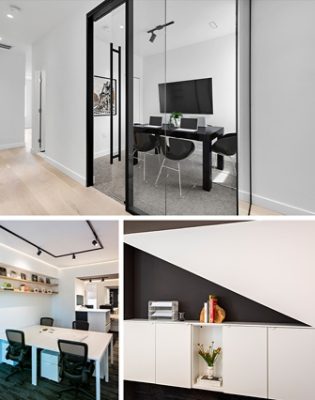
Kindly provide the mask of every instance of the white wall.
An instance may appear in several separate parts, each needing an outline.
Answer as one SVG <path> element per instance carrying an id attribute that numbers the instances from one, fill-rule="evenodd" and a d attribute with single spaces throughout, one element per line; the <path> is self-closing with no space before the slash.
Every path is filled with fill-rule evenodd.
<path id="1" fill-rule="evenodd" d="M 0 332 L 8 328 L 21 328 L 27 326 L 34 325 L 39 323 L 40 317 L 45 316 L 51 316 L 52 312 L 53 296 L 36 295 L 15 293 L 8 293 L 0 292 Z M 34 259 L 5 246 L 0 245 L 1 259 L 1 263 L 3 263 L 40 274 L 44 274 L 53 277 L 58 277 L 58 273 L 57 269 Z"/>
<path id="2" fill-rule="evenodd" d="M 213 104 L 214 114 L 206 116 L 207 123 L 212 125 L 223 126 L 226 132 L 235 132 L 236 122 L 235 111 L 236 113 L 236 84 L 235 79 L 236 75 L 235 64 L 236 66 L 235 35 L 228 35 L 223 37 L 173 50 L 167 51 L 166 78 L 167 82 L 198 79 L 212 77 L 213 79 Z M 164 54 L 156 54 L 158 55 L 148 56 L 143 59 L 144 89 L 143 94 L 144 122 L 148 122 L 150 115 L 160 115 L 160 110 L 158 84 L 165 82 L 165 58 Z"/>
<path id="3" fill-rule="evenodd" d="M 252 72 L 253 76 L 252 87 L 252 138 L 253 184 L 254 203 L 288 214 L 296 214 L 315 213 L 315 188 L 313 182 L 315 137 L 314 132 L 315 54 L 314 55 L 315 32 L 314 22 L 315 8 L 315 1 L 307 0 L 253 0 L 252 19 Z"/>
<path id="4" fill-rule="evenodd" d="M 24 112 L 25 90 L 25 54 L 17 52 L 13 50 L 7 51 L 9 50 L 0 49 L 0 131 L 0 149 L 10 148 L 24 146 Z"/>
<path id="5" fill-rule="evenodd" d="M 315 316 L 314 312 L 315 304 L 314 288 L 315 274 L 315 258 L 314 245 L 315 221 L 257 221 L 251 222 L 229 224 L 126 235 L 124 241 L 135 247 L 222 286 L 284 314 L 315 327 Z"/>
<path id="6" fill-rule="evenodd" d="M 102 264 L 85 266 L 86 267 L 66 268 L 61 270 L 59 276 L 59 295 L 54 297 L 53 302 L 53 316 L 55 319 L 57 326 L 70 328 L 75 316 L 75 279 L 79 277 L 95 276 L 118 273 L 118 261 L 115 261 Z"/>
<path id="7" fill-rule="evenodd" d="M 101 2 L 97 1 L 86 1 L 77 6 L 77 14 L 70 17 L 47 35 L 33 45 L 33 78 L 35 71 L 43 70 L 46 74 L 46 108 L 45 135 L 47 160 L 51 162 L 80 183 L 85 184 L 86 172 L 86 64 L 86 13 Z M 33 150 L 38 151 L 38 134 L 33 133 Z M 36 119 L 36 110 L 33 108 L 33 120 Z"/>

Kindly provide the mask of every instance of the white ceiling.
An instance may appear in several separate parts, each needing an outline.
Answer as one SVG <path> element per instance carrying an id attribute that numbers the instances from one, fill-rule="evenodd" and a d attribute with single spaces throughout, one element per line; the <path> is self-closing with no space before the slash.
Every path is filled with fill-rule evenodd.
<path id="1" fill-rule="evenodd" d="M 167 28 L 167 49 L 170 50 L 202 42 L 230 34 L 235 33 L 236 16 L 235 0 L 167 0 L 165 10 L 165 0 L 134 0 L 134 46 L 135 54 L 142 56 L 163 53 L 165 48 L 165 30 L 157 31 L 157 37 L 154 43 L 149 42 L 150 35 L 146 31 L 166 22 L 175 21 L 175 24 Z M 113 41 L 117 45 L 124 45 L 125 37 L 125 31 L 120 28 L 121 25 L 125 26 L 125 7 L 121 6 L 112 13 L 100 20 L 95 25 L 95 35 L 100 39 L 107 42 Z M 212 29 L 209 24 L 213 20 L 217 25 L 217 29 Z"/>
<path id="2" fill-rule="evenodd" d="M 92 244 L 94 237 L 86 221 L 0 221 L 0 224 L 11 231 L 27 239 L 38 246 L 56 255 L 60 254 L 75 253 L 75 252 L 95 248 Z M 118 259 L 118 223 L 115 221 L 92 221 L 93 226 L 104 247 L 104 249 L 77 255 L 74 261 L 71 256 L 55 258 L 43 252 L 39 257 L 36 254 L 38 250 L 31 245 L 5 231 L 0 228 L 0 243 L 26 254 L 37 258 L 59 268 L 63 268 L 111 261 Z"/>
<path id="3" fill-rule="evenodd" d="M 3 39 L 1 42 L 15 46 L 22 47 L 31 44 L 43 36 L 68 17 L 83 10 L 85 11 L 89 4 L 92 9 L 95 5 L 101 1 L 91 0 L 0 0 L 0 35 Z M 21 8 L 21 12 L 12 20 L 6 17 L 10 5 L 14 5 Z"/>

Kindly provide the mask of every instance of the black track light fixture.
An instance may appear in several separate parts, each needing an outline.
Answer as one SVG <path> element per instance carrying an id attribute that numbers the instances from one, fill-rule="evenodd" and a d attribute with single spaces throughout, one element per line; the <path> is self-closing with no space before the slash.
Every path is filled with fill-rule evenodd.
<path id="1" fill-rule="evenodd" d="M 76 255 L 74 253 L 72 256 L 73 261 L 74 260 L 76 259 Z"/>
<path id="2" fill-rule="evenodd" d="M 41 249 L 39 247 L 37 251 L 37 256 L 40 256 L 42 253 Z"/>
<path id="3" fill-rule="evenodd" d="M 161 30 L 175 23 L 175 21 L 171 21 L 163 25 L 159 25 L 152 29 L 146 32 L 152 35 L 150 37 L 149 40 L 152 44 L 153 43 L 157 37 L 155 31 Z"/>
<path id="4" fill-rule="evenodd" d="M 92 242 L 93 246 L 97 246 L 98 244 L 97 240 L 94 239 Z"/>

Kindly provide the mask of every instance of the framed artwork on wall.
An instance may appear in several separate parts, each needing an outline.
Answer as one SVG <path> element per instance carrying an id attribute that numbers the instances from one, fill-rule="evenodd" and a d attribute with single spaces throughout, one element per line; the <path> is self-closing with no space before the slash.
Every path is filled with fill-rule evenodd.
<path id="1" fill-rule="evenodd" d="M 98 76 L 94 76 L 94 92 L 93 96 L 94 112 L 94 116 L 110 116 L 111 106 L 112 108 L 113 115 L 117 115 L 117 80 L 113 78 L 113 95 L 111 100 L 110 85 L 110 79 L 105 77 Z"/>

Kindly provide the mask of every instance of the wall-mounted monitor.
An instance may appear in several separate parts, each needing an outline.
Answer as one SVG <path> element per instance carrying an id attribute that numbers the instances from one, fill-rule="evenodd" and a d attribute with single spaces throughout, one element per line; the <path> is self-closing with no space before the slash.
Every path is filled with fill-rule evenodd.
<path id="1" fill-rule="evenodd" d="M 83 305 L 84 303 L 84 296 L 80 295 L 76 295 L 76 305 L 79 306 Z"/>
<path id="2" fill-rule="evenodd" d="M 213 114 L 212 78 L 205 78 L 207 79 L 202 79 L 159 84 L 159 89 L 160 111 L 162 113 L 182 112 L 188 114 Z"/>

